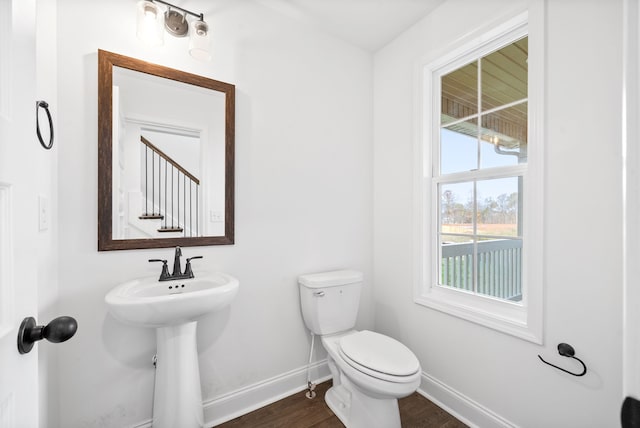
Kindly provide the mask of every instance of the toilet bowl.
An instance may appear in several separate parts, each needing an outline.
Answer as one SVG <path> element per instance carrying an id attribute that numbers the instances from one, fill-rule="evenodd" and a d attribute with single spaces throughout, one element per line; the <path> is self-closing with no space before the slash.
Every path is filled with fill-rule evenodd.
<path id="1" fill-rule="evenodd" d="M 303 317 L 306 325 L 313 333 L 321 336 L 321 342 L 328 354 L 328 363 L 333 379 L 333 385 L 325 394 L 325 401 L 333 412 L 347 428 L 400 428 L 400 418 L 397 400 L 416 391 L 421 381 L 421 370 L 419 362 L 410 349 L 393 338 L 367 330 L 358 331 L 353 329 L 359 303 L 362 274 L 356 271 L 333 271 L 319 274 L 303 275 L 299 279 Z"/>

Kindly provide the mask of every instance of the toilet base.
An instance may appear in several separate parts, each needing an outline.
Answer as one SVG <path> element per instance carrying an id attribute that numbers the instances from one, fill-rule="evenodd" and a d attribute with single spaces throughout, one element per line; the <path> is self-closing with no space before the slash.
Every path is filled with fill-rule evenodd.
<path id="1" fill-rule="evenodd" d="M 332 411 L 347 428 L 400 428 L 401 424 L 397 399 L 385 399 L 375 398 L 368 396 L 361 391 L 346 378 L 342 376 L 342 383 L 331 387 L 325 395 L 325 401 Z"/>
<path id="2" fill-rule="evenodd" d="M 350 407 L 350 397 L 344 394 L 344 387 L 340 386 L 333 386 L 326 391 L 325 398 L 325 402 L 331 410 L 345 426 L 348 426 L 348 419 Z"/>

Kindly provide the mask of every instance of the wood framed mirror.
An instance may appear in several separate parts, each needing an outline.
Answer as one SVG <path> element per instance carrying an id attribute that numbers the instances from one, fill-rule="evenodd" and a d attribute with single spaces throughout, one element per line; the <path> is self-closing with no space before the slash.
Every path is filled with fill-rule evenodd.
<path id="1" fill-rule="evenodd" d="M 234 243 L 234 176 L 235 86 L 230 84 L 113 53 L 98 50 L 98 251 L 186 246 L 226 245 Z"/>

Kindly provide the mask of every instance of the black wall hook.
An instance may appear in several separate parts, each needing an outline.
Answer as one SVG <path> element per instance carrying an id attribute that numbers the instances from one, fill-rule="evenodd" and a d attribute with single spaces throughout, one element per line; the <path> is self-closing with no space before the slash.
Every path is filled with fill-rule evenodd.
<path id="1" fill-rule="evenodd" d="M 562 368 L 550 363 L 546 361 L 539 355 L 537 356 L 542 362 L 566 373 L 579 377 L 585 375 L 587 372 L 587 368 L 583 361 L 576 357 L 574 348 L 570 345 L 566 343 L 560 343 L 557 347 L 560 355 L 563 356 L 575 359 L 582 365 L 583 369 L 582 373 L 575 373 Z"/>
<path id="2" fill-rule="evenodd" d="M 41 145 L 47 150 L 51 149 L 53 145 L 54 136 L 54 132 L 52 118 L 48 107 L 50 107 L 46 101 L 36 101 L 36 133 Z M 39 118 L 39 108 L 44 108 L 48 118 L 50 134 L 48 144 L 45 143 L 42 136 L 40 131 Z"/>

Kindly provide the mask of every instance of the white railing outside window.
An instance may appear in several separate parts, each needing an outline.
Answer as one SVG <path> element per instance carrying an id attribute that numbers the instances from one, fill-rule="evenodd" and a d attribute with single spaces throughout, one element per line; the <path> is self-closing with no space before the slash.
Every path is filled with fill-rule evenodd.
<path id="1" fill-rule="evenodd" d="M 515 239 L 498 239 L 472 243 L 457 243 L 443 244 L 441 252 L 441 284 L 458 289 L 473 292 L 491 297 L 513 301 L 522 301 L 522 241 Z M 474 245 L 477 245 L 477 266 L 478 274 L 475 286 L 473 281 Z"/>

